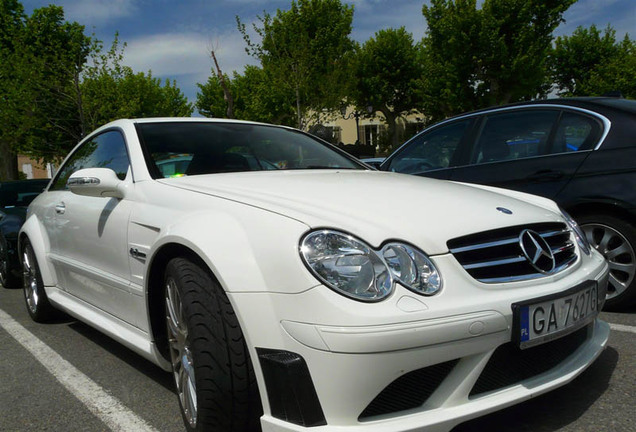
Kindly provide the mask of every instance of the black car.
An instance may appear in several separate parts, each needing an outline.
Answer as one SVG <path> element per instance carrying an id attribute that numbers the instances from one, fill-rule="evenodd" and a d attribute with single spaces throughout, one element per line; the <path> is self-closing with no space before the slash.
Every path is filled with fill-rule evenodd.
<path id="1" fill-rule="evenodd" d="M 553 199 L 579 222 L 591 244 L 608 259 L 610 267 L 610 282 L 606 306 L 611 309 L 636 304 L 636 100 L 599 97 L 552 99 L 513 104 L 472 112 L 445 120 L 428 128 L 404 144 L 382 163 L 380 170 L 412 174 L 443 179 L 502 187 L 544 196 Z"/>
<path id="2" fill-rule="evenodd" d="M 31 201 L 46 187 L 49 181 L 48 179 L 26 180 L 6 182 L 0 182 L 0 284 L 5 288 L 21 286 L 20 263 L 17 254 L 17 236 L 26 216 L 26 210 Z"/>

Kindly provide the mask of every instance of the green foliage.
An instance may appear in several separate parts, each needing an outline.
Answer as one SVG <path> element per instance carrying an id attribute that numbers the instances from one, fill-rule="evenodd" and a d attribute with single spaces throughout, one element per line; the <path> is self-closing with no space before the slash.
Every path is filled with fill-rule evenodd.
<path id="1" fill-rule="evenodd" d="M 14 0 L 0 2 L 0 99 L 3 105 L 0 114 L 0 152 L 4 155 L 0 160 L 0 178 L 18 178 L 15 155 L 19 152 L 45 162 L 58 161 L 87 133 L 106 122 L 122 117 L 171 116 L 191 116 L 192 108 L 174 82 L 167 81 L 164 85 L 149 73 L 135 73 L 128 67 L 121 65 L 122 53 L 119 49 L 117 36 L 110 52 L 102 54 L 102 42 L 84 35 L 84 25 L 65 21 L 63 9 L 55 5 L 34 10 L 31 16 L 26 16 L 20 3 Z M 90 56 L 93 63 L 87 65 Z"/>
<path id="2" fill-rule="evenodd" d="M 425 112 L 438 119 L 461 112 L 494 105 L 533 98 L 544 94 L 548 91 L 546 58 L 551 46 L 553 30 L 562 22 L 562 14 L 577 0 L 485 0 L 481 9 L 477 9 L 476 0 L 432 0 L 431 5 L 423 7 L 423 13 L 428 23 L 428 30 L 424 41 L 423 62 L 425 69 L 422 85 Z"/>
<path id="3" fill-rule="evenodd" d="M 227 104 L 224 98 L 224 94 L 218 77 L 216 74 L 212 74 L 204 84 L 198 83 L 197 85 L 199 89 L 195 106 L 200 113 L 206 117 L 215 118 L 225 118 L 227 114 Z M 234 92 L 233 81 L 225 74 L 225 79 L 229 86 L 231 91 Z"/>
<path id="4" fill-rule="evenodd" d="M 266 72 L 261 68 L 254 66 L 246 66 L 242 75 L 235 72 L 231 80 L 226 74 L 225 79 L 234 98 L 234 113 L 236 118 L 246 120 L 294 126 L 296 120 L 293 106 L 286 97 L 286 95 L 268 79 Z M 205 84 L 198 84 L 199 90 L 197 96 L 196 107 L 200 113 L 207 117 L 226 118 L 227 106 L 219 78 L 213 73 Z"/>
<path id="5" fill-rule="evenodd" d="M 593 24 L 590 28 L 578 27 L 571 36 L 563 36 L 556 39 L 554 48 L 549 58 L 554 83 L 562 96 L 592 96 L 620 90 L 625 97 L 636 97 L 636 43 L 627 36 L 620 42 L 616 42 L 615 31 L 609 24 L 602 34 Z"/>
<path id="6" fill-rule="evenodd" d="M 0 102 L 1 106 L 0 111 L 0 153 L 0 180 L 16 179 L 18 174 L 17 158 L 12 146 L 15 135 L 11 124 L 7 122 L 12 119 L 12 114 L 17 104 L 13 102 L 21 92 L 13 86 L 17 79 L 14 63 L 16 57 L 17 41 L 22 31 L 24 16 L 23 6 L 16 0 L 3 0 L 0 4 Z"/>
<path id="7" fill-rule="evenodd" d="M 77 117 L 78 102 L 76 89 L 82 65 L 86 58 L 90 39 L 83 35 L 84 27 L 78 24 L 64 21 L 63 8 L 52 6 L 36 9 L 30 17 L 24 15 L 22 6 L 16 1 L 2 2 L 0 13 L 0 34 L 3 42 L 0 54 L 0 98 L 3 102 L 3 108 L 0 112 L 0 140 L 3 151 L 7 151 L 12 159 L 17 152 L 27 153 L 44 160 L 53 160 L 73 145 L 80 135 L 80 126 Z M 2 170 L 10 178 L 17 178 L 17 170 L 8 169 L 3 157 Z"/>
<path id="8" fill-rule="evenodd" d="M 423 72 L 420 63 L 418 49 L 413 40 L 412 35 L 403 28 L 397 29 L 388 29 L 378 31 L 375 36 L 367 41 L 357 50 L 352 60 L 352 88 L 350 93 L 354 102 L 361 112 L 365 112 L 367 106 L 372 106 L 374 111 L 381 111 L 387 120 L 389 141 L 394 147 L 400 142 L 396 125 L 397 118 L 410 112 L 417 103 L 418 94 L 417 89 L 419 80 Z"/>
<path id="9" fill-rule="evenodd" d="M 253 44 L 248 35 L 244 26 L 237 17 L 239 27 L 248 45 L 247 51 L 261 62 L 262 67 L 278 94 L 284 94 L 286 100 L 293 101 L 297 122 L 296 127 L 303 128 L 307 126 L 307 117 L 309 110 L 320 111 L 325 108 L 337 108 L 345 94 L 347 55 L 354 47 L 350 37 L 353 14 L 353 7 L 344 5 L 338 0 L 292 0 L 290 9 L 286 11 L 278 10 L 275 16 L 266 13 L 260 19 L 261 26 L 254 25 L 255 30 L 262 40 L 260 44 Z"/>
<path id="10" fill-rule="evenodd" d="M 117 34 L 108 52 L 104 53 L 101 43 L 97 41 L 93 46 L 91 66 L 87 67 L 80 86 L 83 107 L 85 130 L 89 132 L 99 126 L 119 118 L 165 117 L 173 116 L 191 116 L 193 108 L 174 81 L 166 80 L 163 86 L 161 80 L 152 76 L 152 71 L 135 73 L 131 68 L 122 64 L 123 52 L 125 45 L 120 49 Z"/>

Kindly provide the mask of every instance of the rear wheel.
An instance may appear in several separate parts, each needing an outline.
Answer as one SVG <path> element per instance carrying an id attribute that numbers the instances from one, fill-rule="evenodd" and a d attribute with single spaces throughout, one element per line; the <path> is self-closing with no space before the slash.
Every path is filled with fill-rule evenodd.
<path id="1" fill-rule="evenodd" d="M 22 260 L 24 280 L 24 294 L 28 313 L 35 322 L 46 322 L 55 316 L 55 310 L 49 303 L 44 287 L 36 257 L 33 249 L 28 239 L 23 244 Z"/>
<path id="2" fill-rule="evenodd" d="M 585 215 L 577 219 L 590 244 L 607 259 L 610 269 L 608 290 L 605 308 L 609 310 L 624 308 L 636 303 L 636 228 L 623 220 L 609 215 Z"/>
<path id="3" fill-rule="evenodd" d="M 225 293 L 203 264 L 183 258 L 174 258 L 167 264 L 164 280 L 167 334 L 174 379 L 184 422 L 187 430 L 192 431 L 212 430 L 217 431 L 260 431 L 259 420 L 262 410 L 250 357 L 237 318 Z"/>

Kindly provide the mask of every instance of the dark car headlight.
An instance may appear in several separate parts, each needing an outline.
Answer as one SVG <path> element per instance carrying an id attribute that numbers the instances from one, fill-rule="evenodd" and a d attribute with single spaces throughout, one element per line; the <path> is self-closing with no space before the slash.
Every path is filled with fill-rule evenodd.
<path id="1" fill-rule="evenodd" d="M 309 233 L 302 238 L 300 244 L 300 254 L 304 262 L 313 274 L 323 283 L 332 289 L 354 299 L 371 302 L 383 300 L 393 292 L 395 284 L 399 283 L 414 292 L 423 295 L 434 295 L 441 289 L 442 282 L 439 272 L 431 260 L 422 252 L 410 245 L 398 242 L 390 242 L 377 252 L 363 241 L 349 234 L 333 230 L 321 229 Z"/>

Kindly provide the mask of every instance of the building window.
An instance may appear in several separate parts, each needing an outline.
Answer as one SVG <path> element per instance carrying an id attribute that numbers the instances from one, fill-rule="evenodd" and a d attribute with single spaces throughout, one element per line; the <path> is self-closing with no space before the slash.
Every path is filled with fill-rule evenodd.
<path id="1" fill-rule="evenodd" d="M 414 136 L 425 128 L 425 123 L 419 117 L 414 121 L 407 121 L 405 125 L 404 131 L 404 135 L 402 138 L 404 142 Z"/>
<path id="2" fill-rule="evenodd" d="M 362 142 L 361 144 L 375 146 L 375 147 L 379 146 L 381 137 L 385 132 L 386 128 L 385 125 L 375 124 L 371 125 L 360 125 L 360 138 Z"/>
<path id="3" fill-rule="evenodd" d="M 339 126 L 326 126 L 327 130 L 330 132 L 331 140 L 332 143 L 335 144 L 342 142 L 342 128 Z"/>

